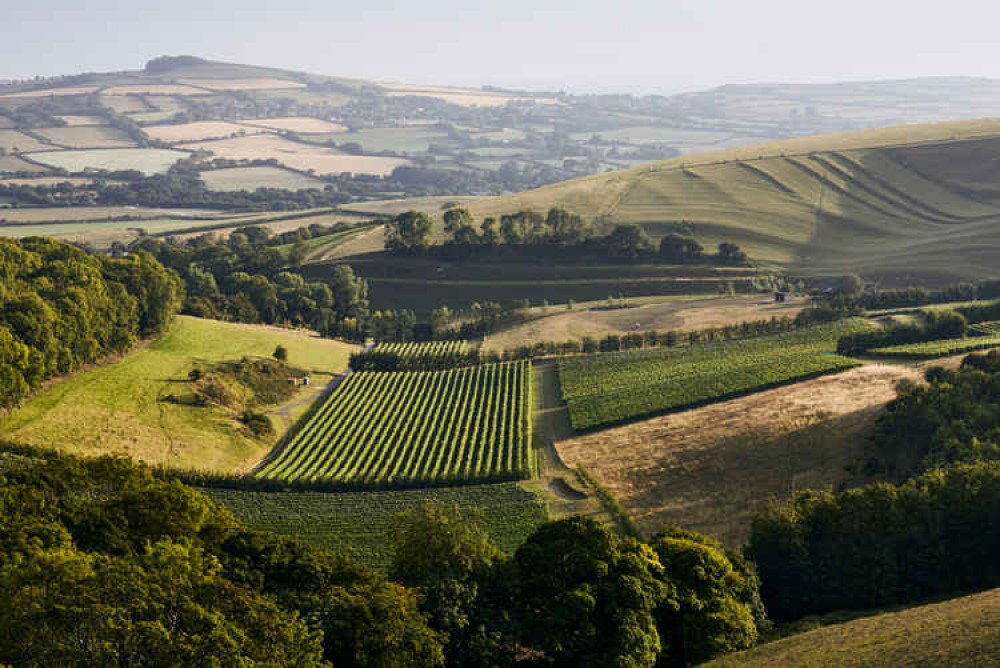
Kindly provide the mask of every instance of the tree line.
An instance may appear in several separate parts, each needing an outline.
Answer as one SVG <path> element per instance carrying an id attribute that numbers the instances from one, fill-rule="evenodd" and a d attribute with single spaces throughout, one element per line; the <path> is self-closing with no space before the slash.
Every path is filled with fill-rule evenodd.
<path id="1" fill-rule="evenodd" d="M 606 221 L 586 221 L 580 216 L 559 208 L 551 208 L 546 215 L 530 210 L 501 215 L 499 219 L 487 217 L 477 226 L 472 214 L 466 208 L 450 208 L 443 213 L 444 232 L 449 237 L 440 244 L 431 244 L 433 220 L 428 213 L 413 211 L 401 213 L 386 225 L 385 250 L 397 255 L 432 256 L 447 259 L 469 259 L 475 257 L 525 257 L 578 261 L 597 259 L 616 262 L 710 263 L 736 266 L 748 264 L 747 255 L 735 244 L 727 242 L 718 245 L 718 253 L 710 255 L 692 238 L 668 235 L 662 239 L 657 249 L 641 226 L 632 224 L 612 224 Z"/>
<path id="2" fill-rule="evenodd" d="M 124 352 L 139 339 L 156 335 L 165 329 L 180 306 L 184 293 L 180 279 L 145 252 L 137 252 L 125 258 L 113 258 L 89 255 L 71 245 L 45 238 L 32 237 L 21 240 L 0 238 L 0 405 L 8 408 L 16 404 L 44 381 L 57 375 L 68 373 L 110 354 Z"/>

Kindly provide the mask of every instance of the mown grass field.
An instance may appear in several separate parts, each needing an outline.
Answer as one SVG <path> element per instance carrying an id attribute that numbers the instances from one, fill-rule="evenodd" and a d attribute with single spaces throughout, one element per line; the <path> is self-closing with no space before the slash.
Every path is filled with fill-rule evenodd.
<path id="1" fill-rule="evenodd" d="M 654 239 L 676 231 L 682 223 L 693 226 L 695 238 L 708 248 L 724 240 L 737 243 L 755 260 L 813 274 L 852 272 L 907 283 L 916 277 L 944 281 L 991 276 L 995 271 L 995 259 L 1000 253 L 1000 204 L 995 196 L 993 157 L 1000 142 L 1000 119 L 989 119 L 876 129 L 796 139 L 678 158 L 620 172 L 597 175 L 497 198 L 485 198 L 469 205 L 479 217 L 500 215 L 525 208 L 543 210 L 556 205 L 588 217 L 607 215 L 618 221 L 642 224 Z"/>
<path id="2" fill-rule="evenodd" d="M 316 118 L 304 117 L 286 117 L 282 118 L 255 119 L 241 122 L 242 125 L 307 134 L 343 132 L 347 130 L 345 126 Z"/>
<path id="3" fill-rule="evenodd" d="M 166 149 L 119 148 L 115 149 L 72 150 L 35 152 L 28 155 L 32 160 L 47 166 L 65 169 L 71 172 L 78 172 L 89 168 L 113 171 L 132 169 L 148 174 L 164 173 L 179 160 L 188 156 L 185 152 Z"/>
<path id="4" fill-rule="evenodd" d="M 262 128 L 255 128 L 224 121 L 200 121 L 177 125 L 165 125 L 148 127 L 143 131 L 151 138 L 168 143 L 193 142 L 210 139 L 227 138 L 238 134 L 253 135 L 268 131 Z"/>
<path id="5" fill-rule="evenodd" d="M 38 128 L 33 131 L 53 143 L 73 149 L 96 148 L 120 148 L 136 146 L 134 142 L 123 132 L 115 128 L 102 126 L 68 126 L 70 127 L 46 128 Z"/>
<path id="6" fill-rule="evenodd" d="M 356 486 L 428 485 L 528 477 L 535 470 L 531 445 L 531 367 L 526 361 L 430 372 L 363 372 L 350 375 L 291 439 L 257 473 L 258 477 L 277 480 L 334 481 Z"/>
<path id="7" fill-rule="evenodd" d="M 249 469 L 274 443 L 250 438 L 245 430 L 223 410 L 170 403 L 161 400 L 169 394 L 184 394 L 188 372 L 196 364 L 238 359 L 246 355 L 269 356 L 280 343 L 289 350 L 289 364 L 328 376 L 345 369 L 352 346 L 291 331 L 252 325 L 240 325 L 180 316 L 164 337 L 127 355 L 120 360 L 80 372 L 48 387 L 0 421 L 0 435 L 10 440 L 85 455 L 121 453 L 155 464 L 222 472 Z"/>
<path id="8" fill-rule="evenodd" d="M 53 148 L 53 147 L 19 131 L 15 130 L 0 130 L 0 148 L 9 153 L 13 153 L 18 152 L 23 153 L 44 150 Z"/>
<path id="9" fill-rule="evenodd" d="M 847 668 L 882 666 L 969 667 L 994 666 L 1000 664 L 1000 644 L 996 641 L 1000 630 L 1000 588 L 986 592 L 906 609 L 869 616 L 842 623 L 826 626 L 761 645 L 751 650 L 727 656 L 704 665 L 711 668 L 746 667 L 778 668 L 835 666 Z"/>
<path id="10" fill-rule="evenodd" d="M 854 319 L 751 340 L 696 344 L 685 347 L 599 354 L 560 360 L 559 372 L 563 398 L 567 401 L 571 422 L 576 430 L 586 430 L 625 422 L 642 417 L 725 399 L 792 381 L 850 368 L 858 362 L 834 354 L 838 337 L 871 327 L 864 320 Z"/>
<path id="11" fill-rule="evenodd" d="M 358 562 L 383 571 L 388 569 L 393 555 L 393 537 L 396 515 L 431 501 L 457 506 L 471 518 L 478 517 L 492 540 L 505 552 L 512 553 L 535 528 L 547 519 L 545 507 L 534 493 L 527 491 L 516 482 L 414 490 L 383 490 L 375 492 L 315 493 L 271 493 L 221 489 L 202 489 L 214 500 L 224 505 L 239 519 L 250 527 L 296 538 L 308 543 L 337 552 L 348 553 Z"/>

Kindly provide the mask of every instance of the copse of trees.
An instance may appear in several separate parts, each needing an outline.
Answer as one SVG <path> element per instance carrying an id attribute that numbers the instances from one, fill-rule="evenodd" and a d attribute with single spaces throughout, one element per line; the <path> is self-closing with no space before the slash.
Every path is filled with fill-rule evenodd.
<path id="1" fill-rule="evenodd" d="M 476 257 L 527 257 L 578 261 L 597 259 L 616 262 L 690 262 L 741 265 L 747 263 L 747 256 L 734 243 L 720 243 L 717 255 L 706 255 L 695 241 L 671 235 L 661 243 L 658 252 L 642 227 L 638 225 L 595 223 L 559 208 L 550 209 L 546 215 L 528 210 L 485 219 L 478 225 L 469 211 L 463 208 L 450 208 L 443 215 L 443 229 L 448 238 L 441 244 L 432 244 L 433 221 L 428 214 L 412 211 L 399 215 L 386 225 L 386 250 L 397 255 L 430 255 L 447 259 L 466 259 Z"/>
<path id="2" fill-rule="evenodd" d="M 33 237 L 20 240 L 0 239 L 0 383 L 0 405 L 11 408 L 48 378 L 73 371 L 104 356 L 125 351 L 140 338 L 156 335 L 167 326 L 178 309 L 183 297 L 182 284 L 175 273 L 166 269 L 148 254 L 141 252 L 119 259 L 91 256 L 70 245 L 50 239 Z"/>
<path id="3" fill-rule="evenodd" d="M 894 324 L 887 327 L 845 336 L 838 341 L 837 352 L 842 355 L 858 355 L 874 349 L 898 345 L 953 338 L 960 338 L 966 334 L 968 327 L 967 319 L 956 311 L 929 311 L 921 315 L 921 322 L 917 324 Z"/>

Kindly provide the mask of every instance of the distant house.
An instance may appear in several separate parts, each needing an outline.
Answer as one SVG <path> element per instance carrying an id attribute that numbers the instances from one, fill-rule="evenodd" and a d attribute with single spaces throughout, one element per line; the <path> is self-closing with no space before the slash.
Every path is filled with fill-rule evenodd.
<path id="1" fill-rule="evenodd" d="M 786 302 L 787 297 L 789 293 L 782 291 L 775 291 L 774 295 L 774 299 L 775 303 L 782 303 Z"/>

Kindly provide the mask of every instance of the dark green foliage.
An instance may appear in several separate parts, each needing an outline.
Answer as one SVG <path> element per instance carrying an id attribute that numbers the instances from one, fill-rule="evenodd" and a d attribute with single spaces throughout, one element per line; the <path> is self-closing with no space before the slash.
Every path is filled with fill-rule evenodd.
<path id="1" fill-rule="evenodd" d="M 413 211 L 409 211 L 398 215 L 385 226 L 385 249 L 393 253 L 403 255 L 419 255 L 428 249 L 430 233 L 433 226 L 433 221 L 426 213 Z"/>
<path id="2" fill-rule="evenodd" d="M 73 371 L 106 355 L 125 351 L 140 338 L 154 335 L 166 328 L 177 309 L 182 295 L 178 277 L 141 251 L 121 260 L 91 256 L 74 247 L 51 239 L 33 237 L 17 241 L 9 239 L 0 239 L 0 406 L 14 406 L 29 392 L 49 377 Z"/>
<path id="3" fill-rule="evenodd" d="M 898 324 L 879 329 L 856 333 L 843 337 L 838 341 L 837 352 L 843 355 L 860 355 L 872 350 L 893 346 L 964 337 L 968 324 L 964 316 L 955 311 L 930 311 L 923 314 L 922 324 Z"/>
<path id="4" fill-rule="evenodd" d="M 275 349 L 272 356 L 273 356 L 275 360 L 282 362 L 286 362 L 288 358 L 288 352 L 287 348 L 279 344 Z"/>

